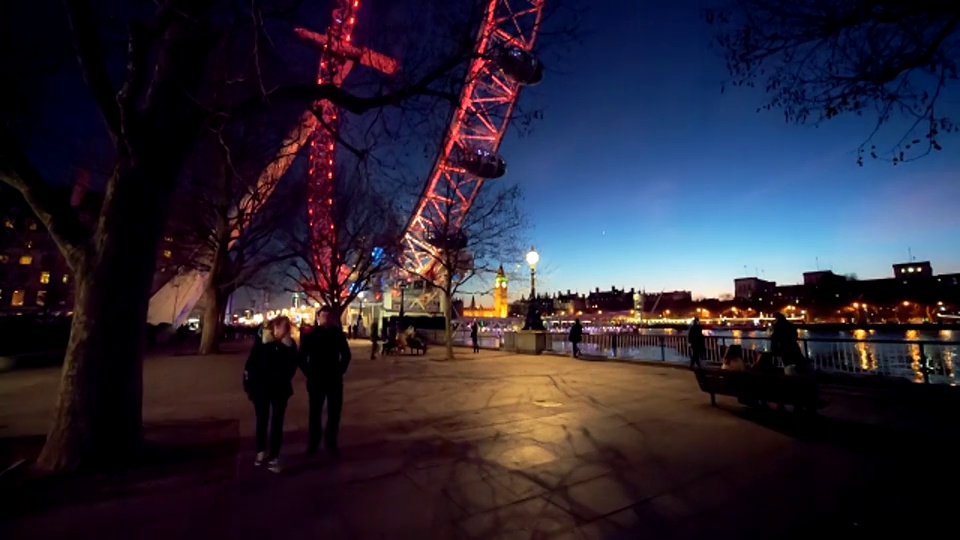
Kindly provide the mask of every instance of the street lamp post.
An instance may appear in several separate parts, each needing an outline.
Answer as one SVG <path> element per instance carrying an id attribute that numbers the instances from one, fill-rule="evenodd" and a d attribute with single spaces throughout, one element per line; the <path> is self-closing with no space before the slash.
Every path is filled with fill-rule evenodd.
<path id="1" fill-rule="evenodd" d="M 532 245 L 530 250 L 526 256 L 526 260 L 530 267 L 530 299 L 532 303 L 536 297 L 535 288 L 535 267 L 539 260 L 539 255 Z"/>
<path id="2" fill-rule="evenodd" d="M 545 338 L 543 332 L 545 329 L 541 318 L 536 300 L 535 277 L 535 267 L 539 260 L 539 255 L 532 245 L 530 251 L 527 253 L 525 258 L 530 267 L 530 299 L 528 303 L 526 320 L 523 329 L 539 332 L 538 336 L 530 349 L 534 351 L 538 354 L 545 349 Z"/>
<path id="3" fill-rule="evenodd" d="M 404 299 L 406 286 L 405 282 L 401 281 L 399 285 L 400 291 L 400 299 L 399 318 L 402 323 L 404 316 Z"/>

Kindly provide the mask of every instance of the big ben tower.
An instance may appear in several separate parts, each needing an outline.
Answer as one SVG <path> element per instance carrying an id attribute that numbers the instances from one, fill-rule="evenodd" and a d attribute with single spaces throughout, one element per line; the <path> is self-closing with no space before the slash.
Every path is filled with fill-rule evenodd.
<path id="1" fill-rule="evenodd" d="M 500 318 L 506 318 L 508 314 L 507 285 L 508 281 L 502 265 L 499 266 L 495 279 L 494 302 L 494 316 Z"/>

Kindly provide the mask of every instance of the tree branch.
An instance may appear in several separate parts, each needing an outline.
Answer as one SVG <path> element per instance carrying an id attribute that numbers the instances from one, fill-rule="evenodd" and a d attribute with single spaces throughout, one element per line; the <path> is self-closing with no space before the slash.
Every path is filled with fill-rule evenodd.
<path id="1" fill-rule="evenodd" d="M 472 59 L 473 53 L 462 51 L 458 54 L 454 54 L 440 63 L 414 83 L 393 92 L 367 97 L 357 96 L 333 84 L 309 84 L 288 86 L 277 89 L 265 96 L 256 98 L 239 105 L 232 114 L 242 113 L 260 108 L 265 100 L 274 102 L 297 101 L 312 103 L 318 101 L 326 100 L 354 114 L 361 114 L 377 108 L 397 105 L 410 98 L 425 95 L 449 97 L 449 93 L 439 92 L 430 88 L 431 85 L 453 71 L 458 65 Z"/>
<path id="2" fill-rule="evenodd" d="M 117 98 L 117 92 L 111 80 L 105 64 L 105 52 L 96 21 L 96 14 L 89 0 L 64 0 L 68 20 L 73 36 L 78 62 L 88 87 L 114 140 L 121 136 L 122 130 L 120 109 Z"/>
<path id="3" fill-rule="evenodd" d="M 5 127 L 0 127 L 0 180 L 18 190 L 37 217 L 47 228 L 52 238 L 66 259 L 71 268 L 76 268 L 83 263 L 90 234 L 75 209 L 69 206 L 66 200 L 61 200 L 54 194 L 49 185 L 36 169 Z"/>

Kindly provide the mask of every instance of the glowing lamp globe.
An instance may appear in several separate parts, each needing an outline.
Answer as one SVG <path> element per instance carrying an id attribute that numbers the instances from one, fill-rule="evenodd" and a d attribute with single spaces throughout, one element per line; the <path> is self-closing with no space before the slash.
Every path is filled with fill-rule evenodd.
<path id="1" fill-rule="evenodd" d="M 538 263 L 539 259 L 539 255 L 532 246 L 531 249 L 526 255 L 526 260 L 529 265 L 533 267 Z"/>

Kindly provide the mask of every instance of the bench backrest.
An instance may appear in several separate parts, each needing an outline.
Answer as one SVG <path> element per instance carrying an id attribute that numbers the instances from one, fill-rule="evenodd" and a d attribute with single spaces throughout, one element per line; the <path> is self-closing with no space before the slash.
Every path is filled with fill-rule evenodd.
<path id="1" fill-rule="evenodd" d="M 696 371 L 697 381 L 702 391 L 714 394 L 729 395 L 734 395 L 740 392 L 744 386 L 747 374 L 739 372 L 716 370 L 701 370 Z"/>

